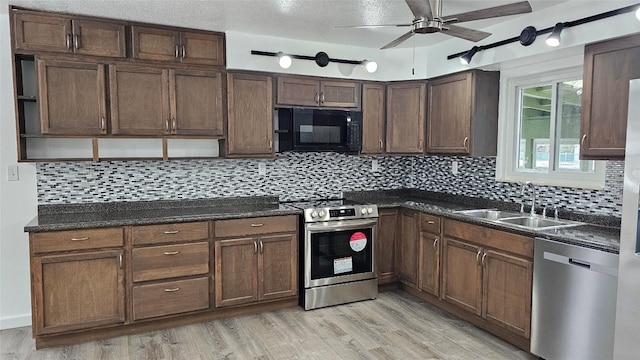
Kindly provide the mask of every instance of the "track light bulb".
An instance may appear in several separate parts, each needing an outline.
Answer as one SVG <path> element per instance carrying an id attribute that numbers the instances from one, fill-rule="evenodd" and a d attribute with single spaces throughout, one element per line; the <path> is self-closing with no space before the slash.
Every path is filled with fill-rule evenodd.
<path id="1" fill-rule="evenodd" d="M 639 6 L 635 13 L 636 18 L 639 20 L 640 20 L 640 8 Z"/>
<path id="2" fill-rule="evenodd" d="M 469 65 L 470 62 L 473 57 L 480 49 L 479 47 L 475 46 L 473 47 L 463 55 L 460 58 L 460 60 L 461 64 L 465 65 Z"/>
<path id="3" fill-rule="evenodd" d="M 377 63 L 373 61 L 364 60 L 362 63 L 365 67 L 367 72 L 369 73 L 373 73 L 376 72 L 377 68 Z"/>
<path id="4" fill-rule="evenodd" d="M 554 27 L 551 33 L 547 39 L 546 38 L 546 43 L 547 45 L 552 47 L 556 47 L 560 45 L 560 35 L 563 29 L 564 25 L 561 23 L 557 23 Z"/>
<path id="5" fill-rule="evenodd" d="M 285 54 L 281 52 L 278 52 L 277 55 L 278 59 L 278 63 L 280 67 L 284 69 L 288 69 L 292 64 L 292 60 L 291 56 Z"/>

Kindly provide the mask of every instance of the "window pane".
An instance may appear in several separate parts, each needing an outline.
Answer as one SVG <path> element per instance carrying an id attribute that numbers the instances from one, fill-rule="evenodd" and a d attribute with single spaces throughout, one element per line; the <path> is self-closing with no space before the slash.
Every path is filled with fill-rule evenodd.
<path id="1" fill-rule="evenodd" d="M 580 136 L 582 80 L 574 80 L 558 83 L 558 103 L 557 126 L 557 134 L 560 134 L 556 154 L 556 170 L 565 171 L 574 171 L 591 172 L 595 171 L 595 161 L 579 161 L 580 143 Z"/>
<path id="2" fill-rule="evenodd" d="M 550 164 L 550 160 L 549 156 L 550 152 L 551 125 L 552 89 L 551 85 L 522 88 L 520 91 L 520 101 L 521 105 L 520 112 L 518 162 L 517 169 L 526 169 L 543 172 L 548 172 Z"/>

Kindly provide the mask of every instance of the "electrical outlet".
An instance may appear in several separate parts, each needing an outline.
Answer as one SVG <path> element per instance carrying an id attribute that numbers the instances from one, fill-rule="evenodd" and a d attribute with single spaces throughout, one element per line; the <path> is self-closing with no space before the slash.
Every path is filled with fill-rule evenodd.
<path id="1" fill-rule="evenodd" d="M 264 163 L 259 163 L 258 165 L 258 169 L 259 175 L 266 175 L 266 164 Z"/>
<path id="2" fill-rule="evenodd" d="M 379 170 L 379 161 L 375 159 L 373 159 L 371 165 L 371 171 L 374 172 L 378 172 Z"/>
<path id="3" fill-rule="evenodd" d="M 8 165 L 7 168 L 7 180 L 10 181 L 18 181 L 19 179 L 18 165 Z"/>
<path id="4" fill-rule="evenodd" d="M 453 159 L 451 166 L 451 168 L 452 174 L 457 175 L 459 171 L 458 166 L 458 161 L 454 160 Z"/>

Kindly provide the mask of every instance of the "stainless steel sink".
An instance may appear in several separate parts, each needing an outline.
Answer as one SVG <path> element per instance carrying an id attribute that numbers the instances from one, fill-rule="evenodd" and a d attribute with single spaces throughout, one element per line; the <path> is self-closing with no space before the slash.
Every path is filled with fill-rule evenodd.
<path id="1" fill-rule="evenodd" d="M 561 220 L 549 219 L 533 216 L 519 216 L 521 217 L 516 217 L 499 219 L 498 222 L 508 224 L 514 225 L 530 229 L 541 229 L 563 227 L 581 225 L 582 223 L 566 220 Z"/>
<path id="2" fill-rule="evenodd" d="M 519 213 L 514 212 L 504 211 L 493 209 L 476 209 L 472 210 L 455 211 L 455 213 L 463 215 L 477 218 L 481 218 L 491 220 L 496 220 L 505 218 L 509 218 L 521 216 Z"/>

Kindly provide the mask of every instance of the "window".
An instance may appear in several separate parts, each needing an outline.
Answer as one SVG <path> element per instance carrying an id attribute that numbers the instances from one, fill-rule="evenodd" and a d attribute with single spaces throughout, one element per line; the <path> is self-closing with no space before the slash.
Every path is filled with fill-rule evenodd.
<path id="1" fill-rule="evenodd" d="M 604 162 L 579 160 L 582 93 L 582 69 L 577 67 L 571 69 L 524 76 L 507 77 L 501 88 L 502 94 L 506 95 L 501 107 L 500 122 L 500 142 L 496 176 L 497 180 L 522 182 L 531 181 L 538 184 L 575 187 L 602 188 L 604 184 Z"/>

